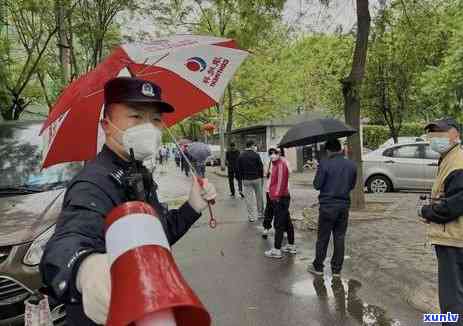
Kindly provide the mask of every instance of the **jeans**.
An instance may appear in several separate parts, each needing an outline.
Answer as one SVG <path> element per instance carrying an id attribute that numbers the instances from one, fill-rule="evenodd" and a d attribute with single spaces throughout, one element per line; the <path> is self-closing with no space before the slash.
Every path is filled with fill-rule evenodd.
<path id="1" fill-rule="evenodd" d="M 289 212 L 290 198 L 288 195 L 287 197 L 283 197 L 276 201 L 272 201 L 272 206 L 274 214 L 275 239 L 274 246 L 277 249 L 281 249 L 284 232 L 286 232 L 288 237 L 288 244 L 293 245 L 294 243 L 294 229 Z"/>
<path id="2" fill-rule="evenodd" d="M 243 187 L 248 215 L 249 220 L 254 220 L 257 218 L 263 218 L 263 178 L 258 179 L 248 180 L 243 180 Z"/>
<path id="3" fill-rule="evenodd" d="M 230 191 L 230 192 L 233 196 L 235 193 L 235 189 L 234 180 L 236 179 L 238 182 L 238 188 L 240 193 L 244 192 L 243 191 L 243 188 L 241 179 L 239 177 L 238 173 L 232 169 L 228 169 L 228 176 Z"/>
<path id="4" fill-rule="evenodd" d="M 333 234 L 334 250 L 331 262 L 331 268 L 333 273 L 339 273 L 341 272 L 344 259 L 345 243 L 345 236 L 348 224 L 349 208 L 320 205 L 319 215 L 318 236 L 316 244 L 316 257 L 313 263 L 315 269 L 319 271 L 323 271 L 324 261 L 326 257 L 328 245 L 330 240 L 331 234 Z"/>
<path id="5" fill-rule="evenodd" d="M 463 325 L 463 248 L 452 247 L 437 245 L 435 247 L 438 263 L 438 272 L 439 298 L 441 313 L 445 314 L 448 312 L 461 314 L 458 323 L 442 323 L 442 325 Z"/>

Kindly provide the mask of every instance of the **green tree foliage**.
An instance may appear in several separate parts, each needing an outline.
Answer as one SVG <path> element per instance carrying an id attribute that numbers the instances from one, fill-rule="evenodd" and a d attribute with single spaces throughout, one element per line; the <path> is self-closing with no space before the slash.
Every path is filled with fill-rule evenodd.
<path id="1" fill-rule="evenodd" d="M 430 63 L 426 66 L 426 70 L 421 75 L 418 81 L 418 86 L 420 89 L 420 105 L 427 110 L 427 117 L 433 117 L 445 115 L 463 119 L 463 14 L 463 1 L 457 1 L 452 5 L 441 10 L 440 15 L 442 21 L 445 22 L 445 33 L 440 34 L 445 36 L 447 46 L 440 52 L 439 60 Z"/>
<path id="2" fill-rule="evenodd" d="M 390 136 L 396 138 L 401 134 L 402 123 L 418 120 L 422 121 L 445 115 L 461 116 L 461 83 L 463 72 L 461 49 L 463 30 L 462 1 L 433 1 L 429 0 L 419 1 L 394 0 L 376 18 L 371 40 L 366 82 L 363 89 L 364 95 L 364 115 L 369 116 L 373 122 L 385 124 L 389 127 Z"/>
<path id="3" fill-rule="evenodd" d="M 119 27 L 115 22 L 115 16 L 124 10 L 132 10 L 136 8 L 132 1 L 124 0 L 97 0 L 93 1 L 77 0 L 4 0 L 2 10 L 3 16 L 8 25 L 0 31 L 0 59 L 2 63 L 0 70 L 0 107 L 3 118 L 7 120 L 13 120 L 18 119 L 30 103 L 47 103 L 50 107 L 65 85 L 69 77 L 75 78 L 93 68 L 110 50 L 113 46 L 121 41 Z M 64 46 L 70 66 L 68 71 L 62 68 Z M 66 78 L 62 75 L 72 74 Z M 57 15 L 61 8 L 61 16 Z"/>
<path id="4" fill-rule="evenodd" d="M 284 39 L 280 39 L 280 44 L 273 43 L 266 48 L 251 56 L 241 68 L 235 81 L 241 88 L 248 91 L 247 98 L 255 98 L 262 94 L 261 102 L 257 103 L 247 103 L 237 108 L 237 126 L 241 126 L 272 118 L 295 114 L 297 109 L 306 111 L 317 110 L 326 110 L 338 115 L 342 113 L 342 95 L 339 90 L 339 81 L 346 73 L 349 67 L 349 56 L 352 50 L 352 38 L 348 36 L 313 35 L 301 37 L 290 42 Z"/>

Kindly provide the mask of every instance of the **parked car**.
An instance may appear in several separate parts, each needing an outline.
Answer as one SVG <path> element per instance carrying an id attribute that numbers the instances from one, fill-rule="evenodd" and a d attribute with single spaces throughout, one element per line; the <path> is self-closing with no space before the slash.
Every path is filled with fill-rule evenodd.
<path id="1" fill-rule="evenodd" d="M 220 146 L 218 145 L 209 145 L 209 147 L 211 151 L 211 156 L 208 157 L 205 162 L 206 166 L 217 166 L 221 165 L 220 152 Z"/>
<path id="2" fill-rule="evenodd" d="M 397 144 L 411 143 L 416 142 L 423 142 L 426 140 L 425 137 L 421 136 L 419 137 L 398 137 L 398 141 Z M 381 148 L 385 148 L 390 146 L 395 145 L 394 140 L 393 138 L 389 138 L 385 143 L 378 147 Z"/>
<path id="3" fill-rule="evenodd" d="M 38 265 L 42 257 L 44 246 L 53 234 L 56 221 L 60 211 L 66 184 L 83 166 L 79 163 L 60 164 L 43 170 L 41 168 L 43 143 L 39 132 L 42 125 L 42 121 L 14 122 L 0 124 L 0 168 L 1 172 L 0 183 L 0 326 L 24 325 L 24 302 L 30 295 L 34 291 L 42 286 Z M 50 298 L 50 306 L 55 325 L 63 325 L 65 315 L 63 306 L 59 305 Z"/>
<path id="4" fill-rule="evenodd" d="M 410 143 L 397 144 L 385 148 L 381 148 L 364 156 L 363 171 L 365 185 L 369 192 L 379 193 L 390 192 L 396 190 L 417 190 L 430 191 L 437 173 L 439 154 L 431 150 L 429 142 L 412 142 Z"/>
<path id="5" fill-rule="evenodd" d="M 217 166 L 221 165 L 221 162 L 220 155 L 211 155 L 206 159 L 205 164 L 207 166 Z"/>

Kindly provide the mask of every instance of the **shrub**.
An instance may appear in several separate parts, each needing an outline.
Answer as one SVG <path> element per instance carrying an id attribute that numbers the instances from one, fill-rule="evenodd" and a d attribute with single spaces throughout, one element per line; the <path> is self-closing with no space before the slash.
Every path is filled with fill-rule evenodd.
<path id="1" fill-rule="evenodd" d="M 388 140 L 391 136 L 389 128 L 387 126 L 379 125 L 364 125 L 363 128 L 363 145 L 368 148 L 375 149 Z M 399 136 L 405 136 L 418 137 L 424 134 L 424 127 L 422 124 L 414 123 L 406 123 L 408 124 L 403 124 L 399 134 Z"/>

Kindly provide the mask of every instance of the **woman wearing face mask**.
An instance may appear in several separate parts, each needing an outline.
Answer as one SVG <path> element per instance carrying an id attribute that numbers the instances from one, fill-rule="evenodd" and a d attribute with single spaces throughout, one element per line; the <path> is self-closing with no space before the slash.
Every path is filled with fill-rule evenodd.
<path id="1" fill-rule="evenodd" d="M 286 159 L 285 154 L 283 149 L 279 150 L 274 146 L 269 148 L 268 153 L 268 157 L 270 158 L 268 162 L 267 167 L 265 178 L 266 205 L 264 212 L 264 216 L 262 238 L 267 239 L 269 234 L 272 227 L 272 223 L 274 216 L 274 212 L 271 203 L 269 192 L 270 181 L 271 181 L 272 162 L 271 155 L 277 152 L 280 152 L 280 159 L 286 163 L 288 167 L 288 172 L 291 173 L 291 168 L 288 160 Z"/>
<path id="2" fill-rule="evenodd" d="M 175 110 L 167 103 L 162 101 L 160 88 L 155 84 L 135 78 L 121 77 L 110 80 L 106 85 L 104 91 L 105 103 L 104 119 L 101 123 L 106 137 L 105 145 L 94 161 L 88 162 L 76 178 L 69 184 L 64 198 L 62 211 L 58 220 L 54 235 L 47 244 L 40 266 L 44 282 L 49 288 L 52 296 L 66 306 L 67 318 L 66 323 L 70 326 L 91 326 L 105 324 L 107 317 L 111 292 L 109 268 L 104 235 L 104 218 L 115 207 L 124 202 L 133 200 L 135 190 L 123 184 L 124 177 L 130 174 L 132 151 L 138 170 L 143 174 L 143 198 L 160 214 L 160 219 L 170 245 L 180 239 L 200 216 L 202 211 L 207 207 L 207 201 L 215 198 L 216 194 L 214 187 L 206 182 L 206 186 L 202 190 L 194 177 L 188 200 L 179 209 L 167 210 L 159 203 L 156 186 L 149 171 L 143 166 L 142 162 L 153 162 L 160 145 L 163 125 L 161 121 L 163 113 Z"/>
<path id="3" fill-rule="evenodd" d="M 281 150 L 277 149 L 271 149 L 269 151 L 272 164 L 269 188 L 269 197 L 273 211 L 275 232 L 274 247 L 271 249 L 265 252 L 265 256 L 272 258 L 282 258 L 282 251 L 292 254 L 296 254 L 297 251 L 294 242 L 294 230 L 289 211 L 290 200 L 289 185 L 289 168 L 286 159 L 281 157 Z M 288 243 L 283 249 L 281 248 L 284 234 L 286 232 L 287 233 Z"/>

